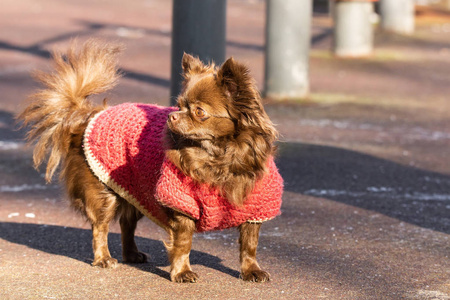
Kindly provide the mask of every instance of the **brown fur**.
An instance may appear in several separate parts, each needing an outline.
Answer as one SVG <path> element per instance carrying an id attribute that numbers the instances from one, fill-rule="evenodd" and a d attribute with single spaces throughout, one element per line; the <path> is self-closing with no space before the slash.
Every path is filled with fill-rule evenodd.
<path id="1" fill-rule="evenodd" d="M 104 109 L 107 104 L 95 105 L 87 99 L 90 95 L 102 93 L 112 88 L 119 77 L 116 60 L 120 47 L 89 39 L 78 52 L 74 43 L 65 56 L 59 53 L 54 53 L 55 73 L 37 73 L 36 78 L 46 87 L 30 97 L 30 103 L 18 117 L 29 129 L 27 140 L 36 143 L 33 156 L 36 169 L 47 158 L 46 180 L 50 181 L 57 168 L 61 165 L 60 177 L 65 183 L 72 206 L 86 217 L 92 225 L 93 236 L 94 266 L 114 268 L 118 261 L 110 256 L 107 244 L 109 224 L 114 218 L 119 218 L 122 235 L 123 261 L 133 263 L 146 262 L 146 255 L 138 251 L 134 238 L 137 221 L 143 216 L 139 211 L 100 182 L 93 174 L 86 163 L 82 147 L 83 135 L 89 121 L 96 113 Z M 257 91 L 246 67 L 230 58 L 220 67 L 205 65 L 191 55 L 184 55 L 182 63 L 185 78 L 182 91 L 178 100 L 180 111 L 170 114 L 167 124 L 167 156 L 185 173 L 200 182 L 205 182 L 219 188 L 233 204 L 239 205 L 243 203 L 247 194 L 253 189 L 256 180 L 264 174 L 267 158 L 274 153 L 273 143 L 277 137 L 277 133 L 264 110 Z M 190 268 L 189 257 L 195 225 L 194 219 L 170 210 L 169 241 L 166 245 L 171 265 L 171 280 L 177 282 L 196 282 L 199 276 Z M 256 251 L 260 224 L 246 223 L 240 226 L 240 254 L 242 279 L 253 281 L 267 281 L 270 275 L 260 269 L 256 261 Z"/>
<path id="2" fill-rule="evenodd" d="M 183 172 L 200 182 L 206 182 L 221 188 L 228 200 L 239 205 L 243 203 L 247 194 L 252 190 L 257 179 L 261 177 L 265 171 L 267 158 L 275 153 L 273 143 L 277 137 L 277 133 L 262 106 L 260 96 L 246 67 L 229 58 L 220 69 L 213 66 L 205 66 L 197 59 L 185 54 L 182 64 L 185 76 L 183 90 L 178 99 L 179 112 L 174 112 L 169 119 L 168 125 L 172 139 L 171 148 L 168 152 L 169 157 Z M 195 114 L 198 107 L 206 113 L 206 120 L 196 117 Z"/>

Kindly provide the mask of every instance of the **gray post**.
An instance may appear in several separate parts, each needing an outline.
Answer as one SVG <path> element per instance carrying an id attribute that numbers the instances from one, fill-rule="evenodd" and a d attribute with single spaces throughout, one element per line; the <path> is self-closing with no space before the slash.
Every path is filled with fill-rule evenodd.
<path id="1" fill-rule="evenodd" d="M 213 61 L 217 64 L 223 63 L 225 59 L 226 11 L 226 0 L 173 0 L 172 31 L 171 73 L 170 101 L 173 106 L 175 104 L 177 96 L 181 90 L 182 75 L 181 60 L 184 52 L 197 56 L 206 64 Z"/>
<path id="2" fill-rule="evenodd" d="M 277 99 L 288 98 L 303 98 L 307 96 L 309 92 L 309 60 L 311 20 L 312 10 L 312 0 L 267 0 L 266 49 L 265 74 L 265 96 Z"/>
<path id="3" fill-rule="evenodd" d="M 412 34 L 414 31 L 414 17 L 415 15 L 414 0 L 380 0 L 380 8 L 381 24 L 381 28 L 385 30 L 401 34 Z"/>
<path id="4" fill-rule="evenodd" d="M 335 55 L 345 57 L 357 57 L 371 54 L 373 50 L 373 27 L 372 20 L 374 9 L 374 5 L 372 1 L 366 0 L 344 1 L 346 0 L 336 0 L 334 7 L 334 43 L 333 50 Z"/>

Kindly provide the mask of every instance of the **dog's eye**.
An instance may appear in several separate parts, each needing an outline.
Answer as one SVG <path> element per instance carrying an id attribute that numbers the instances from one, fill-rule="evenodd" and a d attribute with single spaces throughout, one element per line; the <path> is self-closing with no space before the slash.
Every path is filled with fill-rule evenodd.
<path id="1" fill-rule="evenodd" d="M 194 112 L 195 116 L 201 119 L 204 119 L 207 115 L 206 111 L 199 107 L 197 107 Z"/>

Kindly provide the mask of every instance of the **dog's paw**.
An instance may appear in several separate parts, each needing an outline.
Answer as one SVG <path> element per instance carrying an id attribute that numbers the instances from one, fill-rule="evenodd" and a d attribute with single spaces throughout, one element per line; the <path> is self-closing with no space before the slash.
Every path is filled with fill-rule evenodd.
<path id="1" fill-rule="evenodd" d="M 124 254 L 123 257 L 123 262 L 126 263 L 146 263 L 147 261 L 147 255 L 141 252 L 131 252 L 133 253 Z"/>
<path id="2" fill-rule="evenodd" d="M 194 283 L 198 281 L 199 277 L 195 272 L 189 270 L 187 271 L 181 272 L 177 274 L 171 276 L 171 280 L 174 282 L 181 283 Z"/>
<path id="3" fill-rule="evenodd" d="M 117 259 L 115 259 L 111 257 L 105 257 L 103 258 L 97 259 L 91 264 L 94 266 L 104 268 L 116 268 L 118 263 Z"/>
<path id="4" fill-rule="evenodd" d="M 270 281 L 270 274 L 262 270 L 253 270 L 251 271 L 241 273 L 241 277 L 244 281 L 257 282 L 263 282 Z"/>

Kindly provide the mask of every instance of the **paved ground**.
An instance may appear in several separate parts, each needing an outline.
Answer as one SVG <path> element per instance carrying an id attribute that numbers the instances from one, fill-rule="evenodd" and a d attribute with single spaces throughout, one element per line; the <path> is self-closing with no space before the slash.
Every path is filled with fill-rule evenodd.
<path id="1" fill-rule="evenodd" d="M 168 278 L 168 265 L 163 243 L 165 233 L 146 219 L 138 227 L 138 246 L 151 256 L 150 262 L 142 265 L 120 265 L 115 271 L 92 268 L 91 235 L 88 224 L 70 210 L 57 184 L 45 185 L 42 176 L 31 168 L 31 151 L 21 142 L 22 132 L 13 130 L 13 115 L 20 110 L 27 95 L 36 87 L 29 75 L 30 70 L 48 67 L 49 49 L 64 48 L 75 35 L 82 39 L 93 36 L 122 41 L 128 47 L 120 62 L 127 75 L 110 97 L 112 103 L 130 101 L 168 103 L 171 10 L 170 1 L 160 0 L 117 1 L 86 0 L 70 1 L 42 0 L 4 1 L 0 14 L 0 297 L 7 299 L 258 299 L 450 299 L 450 125 L 450 12 L 419 9 L 416 34 L 408 37 L 377 33 L 374 56 L 356 60 L 337 59 L 330 55 L 331 23 L 327 15 L 316 14 L 313 23 L 313 42 L 311 56 L 311 99 L 297 103 L 273 103 L 269 99 L 266 108 L 282 134 L 278 163 L 286 184 L 282 216 L 264 225 L 259 250 L 260 263 L 272 274 L 272 281 L 266 284 L 245 283 L 239 280 L 237 232 L 232 230 L 195 235 L 192 263 L 201 277 L 200 283 L 183 285 L 171 283 Z M 263 78 L 264 7 L 261 1 L 230 1 L 228 7 L 228 33 L 227 54 L 247 63 L 260 86 Z M 119 229 L 116 223 L 110 236 L 110 247 L 115 258 L 121 257 Z"/>

